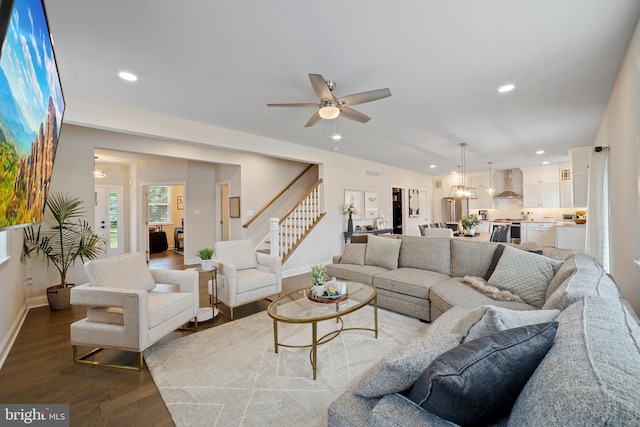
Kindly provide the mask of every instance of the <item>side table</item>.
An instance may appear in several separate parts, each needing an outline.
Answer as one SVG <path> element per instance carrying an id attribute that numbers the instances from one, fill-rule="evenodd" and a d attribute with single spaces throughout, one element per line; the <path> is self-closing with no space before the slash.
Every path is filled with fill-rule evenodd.
<path id="1" fill-rule="evenodd" d="M 197 267 L 196 270 L 200 274 L 210 274 L 211 278 L 210 281 L 213 291 L 209 292 L 210 306 L 208 307 L 200 307 L 198 314 L 198 321 L 204 321 L 209 320 L 216 317 L 219 313 L 217 307 L 218 302 L 217 295 L 217 267 L 213 266 L 211 270 L 203 270 L 202 267 Z"/>

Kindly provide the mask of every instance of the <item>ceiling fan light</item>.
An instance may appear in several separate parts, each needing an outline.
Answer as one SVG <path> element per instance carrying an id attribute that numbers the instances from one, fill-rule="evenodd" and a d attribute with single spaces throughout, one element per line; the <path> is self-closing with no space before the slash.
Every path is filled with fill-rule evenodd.
<path id="1" fill-rule="evenodd" d="M 329 106 L 324 106 L 320 108 L 319 113 L 320 117 L 324 119 L 329 120 L 334 119 L 338 117 L 340 113 L 340 110 L 335 106 L 327 105 Z"/>

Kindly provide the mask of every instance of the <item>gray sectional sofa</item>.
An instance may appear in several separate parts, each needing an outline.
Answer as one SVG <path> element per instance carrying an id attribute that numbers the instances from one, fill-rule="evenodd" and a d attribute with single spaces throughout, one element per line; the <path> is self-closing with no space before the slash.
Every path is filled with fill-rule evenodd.
<path id="1" fill-rule="evenodd" d="M 425 335 L 396 349 L 354 382 L 330 407 L 328 413 L 328 426 L 437 426 L 470 425 L 467 421 L 457 424 L 455 415 L 473 414 L 471 399 L 446 404 L 455 417 L 448 419 L 438 416 L 438 410 L 428 410 L 408 398 L 436 363 L 478 341 L 466 340 L 459 327 L 478 313 L 505 311 L 507 320 L 498 325 L 502 331 L 495 336 L 514 331 L 508 325 L 529 315 L 553 316 L 554 336 L 523 386 L 518 388 L 496 418 L 486 419 L 479 424 L 509 426 L 592 426 L 640 425 L 640 326 L 637 317 L 612 280 L 590 256 L 542 247 L 542 256 L 506 244 L 495 253 L 500 244 L 461 239 L 400 236 L 370 237 L 367 243 L 351 243 L 327 268 L 329 275 L 343 279 L 370 283 L 377 287 L 379 306 L 415 317 L 432 323 Z M 478 290 L 465 282 L 469 277 L 486 278 L 488 284 L 522 301 L 512 301 L 507 295 Z M 480 378 L 478 382 L 489 382 L 489 378 Z M 526 359 L 527 355 L 509 358 Z"/>

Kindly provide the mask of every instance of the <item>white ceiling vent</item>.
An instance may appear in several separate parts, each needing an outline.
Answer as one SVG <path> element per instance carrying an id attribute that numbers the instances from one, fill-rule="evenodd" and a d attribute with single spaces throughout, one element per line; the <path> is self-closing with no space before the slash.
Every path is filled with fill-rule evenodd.
<path id="1" fill-rule="evenodd" d="M 379 177 L 381 176 L 381 173 L 379 171 L 369 170 L 365 170 L 365 174 L 366 176 Z"/>

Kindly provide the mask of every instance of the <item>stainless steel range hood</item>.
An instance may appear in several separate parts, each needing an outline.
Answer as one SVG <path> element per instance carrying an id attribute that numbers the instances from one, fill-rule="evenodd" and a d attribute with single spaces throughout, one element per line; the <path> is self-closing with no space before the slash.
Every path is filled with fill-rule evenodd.
<path id="1" fill-rule="evenodd" d="M 493 197 L 500 199 L 518 199 L 523 197 L 521 195 L 513 191 L 513 177 L 514 169 L 504 170 L 504 180 L 505 188 L 508 188 L 508 190 L 503 191 Z"/>

